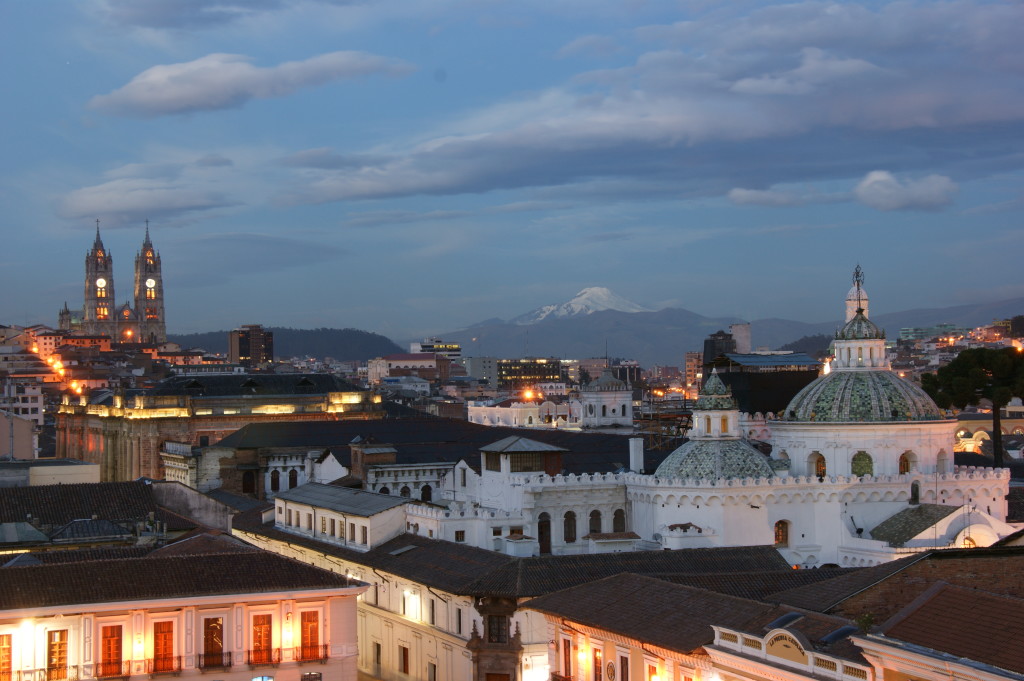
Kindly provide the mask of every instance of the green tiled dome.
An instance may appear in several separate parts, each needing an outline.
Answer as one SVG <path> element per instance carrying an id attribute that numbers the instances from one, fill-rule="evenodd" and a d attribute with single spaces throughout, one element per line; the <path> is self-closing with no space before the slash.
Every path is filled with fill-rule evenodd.
<path id="1" fill-rule="evenodd" d="M 934 402 L 918 385 L 902 379 L 890 371 L 834 371 L 813 381 L 796 395 L 781 416 L 786 421 L 819 421 L 832 422 L 938 420 L 945 417 Z"/>
<path id="2" fill-rule="evenodd" d="M 704 384 L 702 388 L 695 406 L 696 410 L 730 410 L 737 409 L 737 404 L 729 389 L 714 371 Z"/>
<path id="3" fill-rule="evenodd" d="M 669 455 L 656 470 L 655 476 L 668 478 L 716 480 L 720 478 L 773 478 L 775 474 L 766 456 L 742 440 L 736 439 L 716 440 L 693 440 L 685 443 Z"/>
<path id="4" fill-rule="evenodd" d="M 872 322 L 863 314 L 863 310 L 858 310 L 856 314 L 836 335 L 836 340 L 846 340 L 885 339 L 885 333 L 876 325 Z"/>

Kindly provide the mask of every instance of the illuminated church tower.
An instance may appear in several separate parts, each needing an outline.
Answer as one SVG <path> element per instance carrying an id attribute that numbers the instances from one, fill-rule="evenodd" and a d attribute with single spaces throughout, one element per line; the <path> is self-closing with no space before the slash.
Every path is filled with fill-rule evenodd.
<path id="1" fill-rule="evenodd" d="M 87 255 L 85 261 L 84 303 L 82 318 L 82 330 L 88 334 L 108 334 L 115 302 L 112 258 L 104 246 L 99 233 L 99 220 L 96 220 L 96 237 L 92 248 Z"/>
<path id="2" fill-rule="evenodd" d="M 161 343 L 166 341 L 166 332 L 164 310 L 164 295 L 160 255 L 154 248 L 150 239 L 148 222 L 147 220 L 145 239 L 141 251 L 136 255 L 135 262 L 134 294 L 135 314 L 138 320 L 138 337 L 140 342 L 152 342 Z"/>

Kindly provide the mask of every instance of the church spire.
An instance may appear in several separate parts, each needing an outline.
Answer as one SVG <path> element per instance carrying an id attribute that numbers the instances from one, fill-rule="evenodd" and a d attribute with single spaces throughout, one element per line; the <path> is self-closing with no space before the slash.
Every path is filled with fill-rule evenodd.
<path id="1" fill-rule="evenodd" d="M 103 245 L 100 234 L 100 221 L 98 217 L 95 221 L 96 227 L 96 234 L 94 244 L 94 250 L 103 250 Z"/>
<path id="2" fill-rule="evenodd" d="M 151 249 L 152 247 L 149 230 L 149 221 L 147 218 L 145 221 L 146 228 L 145 229 L 145 237 L 143 245 L 144 249 L 148 248 Z"/>
<path id="3" fill-rule="evenodd" d="M 847 295 L 845 303 L 846 305 L 845 323 L 850 322 L 858 313 L 862 313 L 866 318 L 868 315 L 868 296 L 864 288 L 864 275 L 863 270 L 858 263 L 854 270 L 852 280 L 852 286 Z"/>

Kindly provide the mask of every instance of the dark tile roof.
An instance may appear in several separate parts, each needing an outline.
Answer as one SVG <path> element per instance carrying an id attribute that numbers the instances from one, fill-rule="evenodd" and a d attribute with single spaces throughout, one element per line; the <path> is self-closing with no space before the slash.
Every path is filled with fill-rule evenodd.
<path id="1" fill-rule="evenodd" d="M 382 570 L 455 594 L 530 597 L 625 572 L 679 573 L 736 572 L 786 569 L 788 564 L 774 548 L 770 546 L 697 549 L 515 558 L 488 550 L 410 534 L 403 534 L 367 552 L 362 552 L 275 528 L 272 523 L 263 523 L 261 513 L 253 511 L 237 515 L 233 521 L 235 528 L 291 544 L 302 546 L 366 566 Z"/>
<path id="2" fill-rule="evenodd" d="M 143 482 L 129 482 L 88 483 L 7 488 L 0 488 L 0 522 L 24 522 L 29 514 L 34 520 L 45 525 L 63 525 L 73 520 L 97 517 L 103 519 L 117 521 L 144 519 L 151 512 L 156 512 L 158 508 L 149 485 Z"/>
<path id="3" fill-rule="evenodd" d="M 765 598 L 771 601 L 825 613 L 842 601 L 885 580 L 893 574 L 926 557 L 926 552 L 874 566 L 862 568 L 844 573 L 825 580 L 772 593 L 766 594 Z"/>
<path id="4" fill-rule="evenodd" d="M 249 395 L 309 395 L 326 394 L 330 392 L 364 392 L 364 389 L 330 374 L 264 374 L 222 374 L 173 376 L 163 380 L 150 390 L 143 393 L 150 395 L 187 395 L 203 397 L 219 397 Z"/>
<path id="5" fill-rule="evenodd" d="M 880 628 L 878 633 L 888 638 L 916 645 L 935 651 L 993 666 L 1024 675 L 1024 601 L 1023 599 L 937 583 Z"/>
<path id="6" fill-rule="evenodd" d="M 561 454 L 564 470 L 569 473 L 610 472 L 629 466 L 629 433 L 616 434 L 524 429 L 486 426 L 458 419 L 432 418 L 253 423 L 245 426 L 217 443 L 216 447 L 245 449 L 297 447 L 346 449 L 357 438 L 395 446 L 397 463 L 455 462 L 463 460 L 478 469 L 481 448 L 507 437 L 523 437 L 567 450 Z M 654 471 L 669 452 L 645 451 L 645 470 Z"/>
<path id="7" fill-rule="evenodd" d="M 201 529 L 178 538 L 162 547 L 152 550 L 149 556 L 155 558 L 168 556 L 242 552 L 249 553 L 261 550 L 219 530 Z"/>
<path id="8" fill-rule="evenodd" d="M 102 560 L 137 558 L 147 556 L 154 548 L 150 546 L 108 546 L 106 547 L 86 548 L 71 550 L 60 550 L 36 551 L 31 554 L 40 562 L 49 564 L 58 563 L 69 563 Z"/>
<path id="9" fill-rule="evenodd" d="M 351 584 L 346 577 L 271 553 L 262 551 L 253 553 L 232 553 L 89 561 L 3 568 L 0 584 L 0 610 L 48 607 L 66 605 L 243 593 L 253 593 L 346 587 Z"/>
<path id="10" fill-rule="evenodd" d="M 232 493 L 219 488 L 205 493 L 209 497 L 237 511 L 245 511 L 265 506 L 267 502 Z"/>
<path id="11" fill-rule="evenodd" d="M 127 538 L 131 536 L 131 532 L 122 526 L 105 519 L 87 520 L 75 520 L 60 528 L 50 535 L 50 539 L 55 541 L 82 540 L 115 537 Z"/>
<path id="12" fill-rule="evenodd" d="M 740 597 L 769 602 L 776 602 L 769 594 L 819 582 L 855 572 L 864 568 L 818 568 L 820 569 L 796 570 L 791 569 L 719 574 L 649 574 L 653 577 L 679 584 Z"/>
<path id="13" fill-rule="evenodd" d="M 870 531 L 871 538 L 887 542 L 891 547 L 902 547 L 907 542 L 948 516 L 962 510 L 961 507 L 935 504 L 918 504 L 902 510 L 886 519 Z"/>
<path id="14" fill-rule="evenodd" d="M 768 546 L 686 549 L 667 551 L 643 551 L 571 555 L 552 555 L 517 559 L 480 578 L 472 587 L 474 592 L 481 595 L 516 597 L 536 596 L 625 572 L 644 574 L 653 573 L 723 573 L 786 569 L 788 564 L 774 547 Z"/>
<path id="15" fill-rule="evenodd" d="M 671 583 L 635 574 L 623 573 L 544 595 L 525 602 L 524 607 L 584 625 L 594 627 L 683 653 L 689 653 L 714 640 L 712 624 L 732 628 L 741 627 L 757 615 L 768 613 L 775 609 L 771 605 Z"/>

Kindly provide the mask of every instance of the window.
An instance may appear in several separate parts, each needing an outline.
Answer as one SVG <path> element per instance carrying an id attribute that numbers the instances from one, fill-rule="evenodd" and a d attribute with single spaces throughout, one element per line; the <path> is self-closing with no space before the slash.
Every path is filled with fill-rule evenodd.
<path id="1" fill-rule="evenodd" d="M 429 601 L 428 612 L 428 620 L 429 624 L 433 625 L 435 624 L 436 610 L 436 601 L 432 597 Z"/>
<path id="2" fill-rule="evenodd" d="M 298 486 L 298 473 L 294 468 L 288 472 L 289 490 Z"/>
<path id="3" fill-rule="evenodd" d="M 318 611 L 301 611 L 300 616 L 301 640 L 300 660 L 312 660 L 321 659 L 326 656 L 321 654 L 319 643 L 319 615 Z"/>
<path id="4" fill-rule="evenodd" d="M 355 523 L 349 523 L 349 541 L 354 542 L 356 539 L 356 527 Z"/>
<path id="5" fill-rule="evenodd" d="M 432 662 L 427 662 L 427 681 L 436 681 L 437 677 L 436 672 L 436 665 Z"/>
<path id="6" fill-rule="evenodd" d="M 825 457 L 819 451 L 813 451 L 810 456 L 810 466 L 813 471 L 813 475 L 820 478 L 825 478 L 827 471 L 827 465 Z"/>
<path id="7" fill-rule="evenodd" d="M 203 619 L 203 655 L 200 662 L 200 667 L 219 667 L 228 666 L 223 653 L 223 618 L 217 617 Z"/>
<path id="8" fill-rule="evenodd" d="M 563 541 L 566 543 L 572 543 L 576 541 L 576 515 L 572 510 L 565 513 L 563 521 Z"/>
<path id="9" fill-rule="evenodd" d="M 487 641 L 490 643 L 507 643 L 509 630 L 509 618 L 505 616 L 495 615 L 490 615 L 487 619 Z"/>
<path id="10" fill-rule="evenodd" d="M 728 416 L 722 416 L 720 425 L 721 429 L 721 434 L 725 434 L 729 431 L 728 424 Z"/>
<path id="11" fill-rule="evenodd" d="M 455 630 L 457 634 L 462 634 L 463 630 L 462 612 L 462 608 L 456 608 L 455 613 Z"/>
<path id="12" fill-rule="evenodd" d="M 774 528 L 774 545 L 777 547 L 789 547 L 789 521 L 781 520 L 776 522 Z"/>
<path id="13" fill-rule="evenodd" d="M 910 498 L 909 503 L 913 505 L 916 505 L 920 503 L 920 484 L 918 481 L 914 481 L 911 486 Z"/>
<path id="14" fill-rule="evenodd" d="M 570 639 L 561 639 L 562 655 L 562 672 L 563 676 L 570 677 L 572 676 L 572 647 Z"/>
<path id="15" fill-rule="evenodd" d="M 270 485 L 271 491 L 276 492 L 280 490 L 280 471 L 276 470 L 272 470 L 270 477 Z"/>
<path id="16" fill-rule="evenodd" d="M 47 631 L 47 681 L 62 681 L 68 679 L 68 633 L 67 629 Z"/>
<path id="17" fill-rule="evenodd" d="M 257 664 L 268 664 L 273 661 L 272 652 L 272 614 L 257 614 L 252 616 L 250 663 Z"/>
<path id="18" fill-rule="evenodd" d="M 626 532 L 626 526 L 625 511 L 622 509 L 616 509 L 613 514 L 612 531 L 617 533 Z"/>
<path id="19" fill-rule="evenodd" d="M 162 621 L 153 623 L 153 647 L 154 651 L 153 670 L 157 672 L 175 671 L 177 667 L 174 656 L 174 621 Z"/>
<path id="20" fill-rule="evenodd" d="M 385 495 L 390 495 L 390 490 L 389 488 L 385 486 L 386 487 L 382 487 L 379 491 L 380 494 Z"/>
<path id="21" fill-rule="evenodd" d="M 424 485 L 421 489 L 421 501 L 426 502 L 432 502 L 432 487 L 429 485 Z"/>
<path id="22" fill-rule="evenodd" d="M 0 636 L 0 677 L 6 681 L 10 681 L 12 677 L 12 634 L 4 634 Z"/>
<path id="23" fill-rule="evenodd" d="M 900 474 L 906 474 L 911 472 L 916 469 L 916 456 L 913 452 L 908 450 L 899 457 L 898 468 Z"/>
<path id="24" fill-rule="evenodd" d="M 379 667 L 382 663 L 382 646 L 380 642 L 373 642 L 374 660 L 374 664 Z"/>
<path id="25" fill-rule="evenodd" d="M 601 531 L 601 513 L 597 510 L 593 510 L 589 516 L 589 532 L 593 534 L 600 533 Z"/>
<path id="26" fill-rule="evenodd" d="M 499 453 L 493 452 L 485 452 L 485 470 L 490 471 L 500 471 L 501 469 Z"/>
<path id="27" fill-rule="evenodd" d="M 321 534 L 326 534 L 327 532 L 327 518 L 322 516 L 321 519 L 321 526 L 320 530 Z"/>
<path id="28" fill-rule="evenodd" d="M 400 496 L 406 498 L 411 498 L 411 491 L 409 487 L 407 486 L 403 486 L 400 491 Z"/>
<path id="29" fill-rule="evenodd" d="M 337 524 L 336 519 L 332 518 L 330 520 L 330 534 L 333 538 L 337 533 Z"/>
<path id="30" fill-rule="evenodd" d="M 256 475 L 254 471 L 244 471 L 242 478 L 242 494 L 255 494 L 256 490 Z"/>
<path id="31" fill-rule="evenodd" d="M 629 681 L 629 659 L 628 655 L 621 655 L 619 658 L 619 681 Z"/>
<path id="32" fill-rule="evenodd" d="M 461 543 L 465 541 L 465 530 L 456 530 L 454 534 L 455 534 L 455 542 Z"/>
<path id="33" fill-rule="evenodd" d="M 361 544 L 366 545 L 368 542 L 368 528 L 365 526 L 361 526 Z"/>
<path id="34" fill-rule="evenodd" d="M 654 681 L 659 678 L 658 675 L 658 669 L 656 665 L 647 664 L 647 681 Z"/>
<path id="35" fill-rule="evenodd" d="M 600 649 L 593 649 L 593 681 L 603 681 L 603 675 L 602 652 Z"/>
<path id="36" fill-rule="evenodd" d="M 100 662 L 97 676 L 103 677 L 122 676 L 122 626 L 118 625 L 102 626 L 101 633 L 101 641 Z"/>
<path id="37" fill-rule="evenodd" d="M 523 454 L 517 454 L 510 458 L 510 471 L 514 473 L 517 472 L 535 472 L 544 470 L 542 453 L 525 453 Z"/>
<path id="38" fill-rule="evenodd" d="M 465 468 L 460 470 L 460 487 L 467 487 L 467 472 Z"/>
<path id="39" fill-rule="evenodd" d="M 404 674 L 409 674 L 410 667 L 409 662 L 409 648 L 405 646 L 399 645 L 399 650 L 398 661 L 399 671 Z"/>

